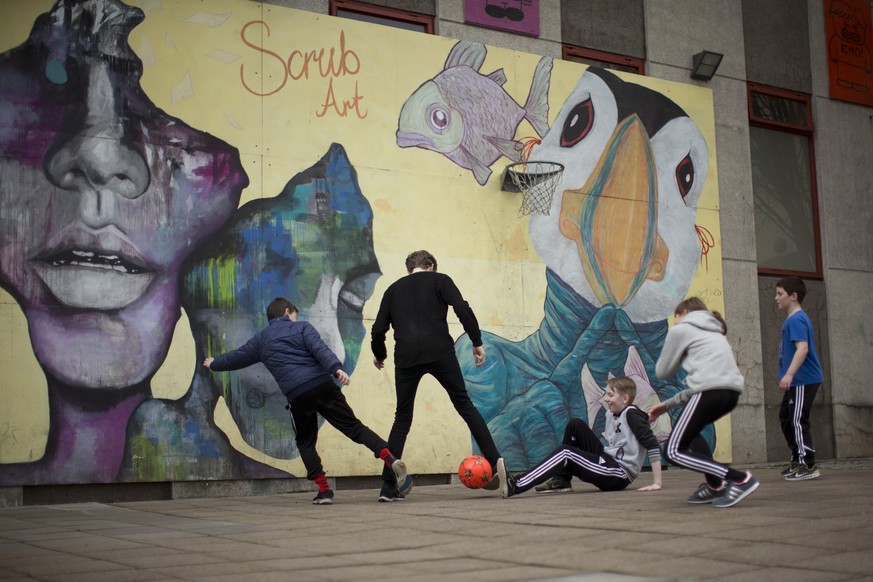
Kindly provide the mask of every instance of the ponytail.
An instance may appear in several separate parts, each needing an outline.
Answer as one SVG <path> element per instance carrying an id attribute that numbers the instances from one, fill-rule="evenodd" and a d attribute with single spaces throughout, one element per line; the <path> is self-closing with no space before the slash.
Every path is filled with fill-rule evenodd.
<path id="1" fill-rule="evenodd" d="M 720 312 L 716 311 L 712 311 L 713 316 L 717 319 L 722 326 L 722 334 L 726 336 L 727 330 L 727 326 L 726 322 Z"/>

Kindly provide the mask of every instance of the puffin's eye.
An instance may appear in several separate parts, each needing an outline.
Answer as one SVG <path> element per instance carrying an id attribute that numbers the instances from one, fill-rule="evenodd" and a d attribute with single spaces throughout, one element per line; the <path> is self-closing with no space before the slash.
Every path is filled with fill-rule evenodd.
<path id="1" fill-rule="evenodd" d="M 695 169 L 689 153 L 677 165 L 675 172 L 675 174 L 678 190 L 684 200 L 693 188 L 695 177 Z"/>
<path id="2" fill-rule="evenodd" d="M 561 136 L 560 143 L 561 147 L 572 147 L 578 143 L 587 136 L 593 126 L 594 115 L 593 103 L 590 96 L 574 106 L 566 118 Z"/>
<path id="3" fill-rule="evenodd" d="M 437 107 L 433 107 L 428 111 L 430 125 L 437 131 L 441 131 L 446 128 L 449 122 L 449 113 L 443 109 Z"/>

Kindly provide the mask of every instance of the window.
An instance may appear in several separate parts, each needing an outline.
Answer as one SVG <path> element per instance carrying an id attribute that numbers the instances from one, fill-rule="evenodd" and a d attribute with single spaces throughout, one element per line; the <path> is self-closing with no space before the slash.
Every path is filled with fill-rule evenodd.
<path id="1" fill-rule="evenodd" d="M 330 0 L 329 15 L 345 18 L 430 34 L 434 33 L 434 18 L 431 16 L 366 4 L 350 0 Z"/>
<path id="2" fill-rule="evenodd" d="M 562 48 L 562 58 L 569 61 L 578 62 L 585 64 L 602 68 L 627 72 L 644 75 L 644 63 L 643 59 L 631 57 L 564 44 Z"/>
<path id="3" fill-rule="evenodd" d="M 813 140 L 813 126 L 809 95 L 749 83 L 748 88 L 752 174 L 758 271 L 762 274 L 781 275 L 796 275 L 814 278 L 822 278 L 818 208 Z"/>

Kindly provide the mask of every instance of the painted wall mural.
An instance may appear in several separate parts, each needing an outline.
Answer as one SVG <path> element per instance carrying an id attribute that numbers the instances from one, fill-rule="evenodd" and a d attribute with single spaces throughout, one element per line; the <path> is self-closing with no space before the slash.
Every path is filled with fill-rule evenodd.
<path id="1" fill-rule="evenodd" d="M 656 380 L 653 370 L 667 330 L 667 318 L 689 288 L 701 257 L 701 244 L 695 224 L 697 207 L 709 164 L 708 147 L 695 123 L 667 96 L 621 80 L 608 71 L 592 68 L 584 73 L 541 143 L 532 148 L 530 159 L 560 162 L 565 169 L 548 215 L 533 215 L 530 221 L 532 241 L 547 267 L 546 314 L 538 330 L 518 343 L 490 334 L 483 341 L 498 348 L 490 367 L 477 369 L 471 357 L 469 341 L 459 340 L 457 350 L 485 418 L 499 435 L 500 447 L 510 466 L 530 466 L 558 446 L 568 419 L 578 416 L 599 427 L 603 422 L 603 407 L 591 406 L 603 395 L 584 388 L 583 377 L 603 387 L 608 377 L 634 370 L 642 386 L 652 389 L 664 401 L 682 387 L 676 382 Z"/>
<path id="2" fill-rule="evenodd" d="M 526 118 L 540 137 L 548 132 L 548 91 L 552 60 L 544 57 L 538 63 L 527 100 L 522 108 L 502 87 L 507 80 L 503 70 L 499 69 L 486 76 L 479 72 L 487 53 L 484 45 L 462 41 L 455 45 L 447 58 L 444 70 L 420 86 L 406 102 L 401 110 L 396 143 L 401 147 L 418 147 L 439 152 L 458 165 L 471 171 L 479 184 L 484 186 L 493 171 L 489 167 L 502 155 L 515 162 L 523 160 L 528 149 L 540 140 L 531 136 L 519 141 L 514 137 L 522 120 Z"/>
<path id="3" fill-rule="evenodd" d="M 225 374 L 204 374 L 197 361 L 237 346 L 266 324 L 264 308 L 276 295 L 290 298 L 354 374 L 346 395 L 364 422 L 385 435 L 393 417 L 393 373 L 368 367 L 367 334 L 384 288 L 402 274 L 407 252 L 427 247 L 454 278 L 478 314 L 489 358 L 487 367 L 476 369 L 460 326 L 451 322 L 470 391 L 513 470 L 525 468 L 552 450 L 571 416 L 603 425 L 602 390 L 611 374 L 635 377 L 644 409 L 682 389 L 682 377 L 659 381 L 653 371 L 674 305 L 689 292 L 721 310 L 721 256 L 710 251 L 719 239 L 712 97 L 708 90 L 448 39 L 238 0 L 122 3 L 116 0 L 2 1 L 0 59 L 0 458 L 0 485 L 284 477 L 302 473 L 282 394 L 262 366 Z M 450 473 L 474 445 L 444 394 L 424 383 L 406 457 L 416 473 Z M 500 191 L 502 169 L 510 162 L 552 160 L 566 167 L 547 214 L 518 218 L 519 196 Z M 331 475 L 377 474 L 373 460 L 326 427 L 319 445 Z M 730 430 L 711 427 L 706 436 L 722 457 L 729 451 Z M 663 441 L 670 432 L 670 418 L 664 415 L 654 429 Z"/>

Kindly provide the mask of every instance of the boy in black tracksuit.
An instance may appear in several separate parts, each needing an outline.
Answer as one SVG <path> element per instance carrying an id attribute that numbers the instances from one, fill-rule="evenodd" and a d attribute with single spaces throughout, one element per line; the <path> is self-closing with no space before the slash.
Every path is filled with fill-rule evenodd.
<path id="1" fill-rule="evenodd" d="M 652 468 L 653 483 L 638 490 L 643 491 L 653 491 L 661 489 L 662 483 L 659 445 L 650 427 L 647 414 L 632 404 L 636 394 L 636 385 L 630 378 L 621 377 L 608 380 L 604 400 L 607 408 L 605 429 L 603 435 L 607 442 L 606 448 L 597 436 L 582 419 L 571 419 L 565 430 L 563 444 L 539 464 L 522 475 L 509 477 L 504 474 L 500 475 L 501 494 L 504 498 L 520 494 L 554 477 L 561 478 L 568 483 L 574 475 L 583 481 L 591 483 L 603 491 L 615 491 L 625 489 L 638 475 L 642 466 L 643 458 L 647 455 Z"/>

